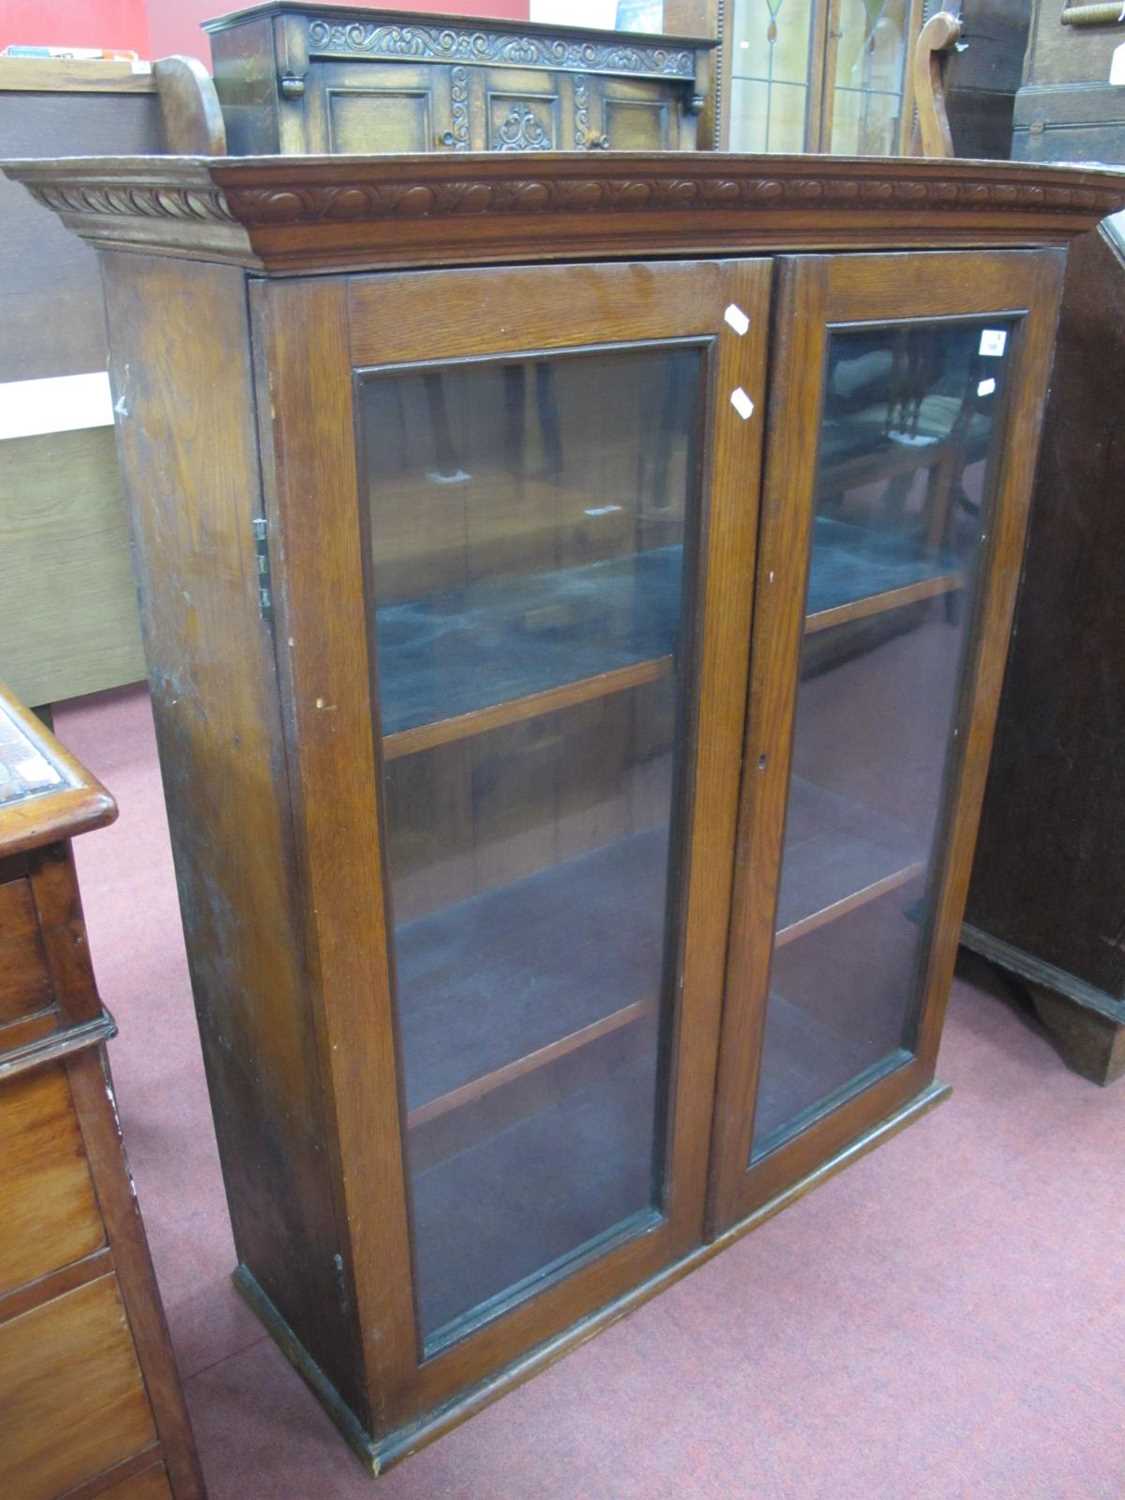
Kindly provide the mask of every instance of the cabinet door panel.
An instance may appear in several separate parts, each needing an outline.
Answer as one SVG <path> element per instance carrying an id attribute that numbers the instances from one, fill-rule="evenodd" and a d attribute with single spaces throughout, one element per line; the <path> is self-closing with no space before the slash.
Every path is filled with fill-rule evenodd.
<path id="1" fill-rule="evenodd" d="M 680 143 L 681 92 L 658 83 L 634 82 L 626 79 L 606 78 L 599 82 L 604 133 L 610 149 L 642 151 L 676 149 Z"/>
<path id="2" fill-rule="evenodd" d="M 716 1219 L 728 1224 L 805 1170 L 833 1131 L 860 1135 L 931 1079 L 936 1021 L 948 986 L 995 704 L 991 692 L 1003 662 L 1058 279 L 1056 256 L 1015 254 L 788 260 L 784 266 L 787 340 L 777 354 L 766 520 L 759 576 L 759 610 L 748 726 L 742 829 L 744 879 L 735 901 L 719 1120 L 735 1117 L 738 1126 L 718 1135 Z"/>
<path id="3" fill-rule="evenodd" d="M 562 79 L 544 71 L 502 68 L 475 70 L 470 82 L 471 92 L 480 99 L 479 114 L 483 127 L 482 149 L 505 152 L 572 149 L 572 143 L 565 128 Z"/>
<path id="4" fill-rule="evenodd" d="M 761 417 L 731 405 L 734 388 L 761 396 L 771 274 L 765 261 L 493 270 L 358 278 L 348 288 L 350 364 L 339 357 L 344 310 L 328 284 L 259 288 L 258 336 L 274 341 L 277 401 L 300 401 L 315 382 L 317 422 L 295 423 L 278 476 L 280 544 L 289 568 L 278 630 L 294 643 L 292 694 L 305 819 L 329 1057 L 351 1084 L 337 1087 L 342 1151 L 357 1192 L 346 1208 L 363 1253 L 347 1269 L 396 1424 L 426 1410 L 651 1275 L 700 1241 L 744 712 Z M 749 332 L 723 317 L 732 302 L 746 310 Z M 308 656 L 297 642 L 337 642 Z M 346 448 L 354 424 L 359 461 Z"/>
<path id="5" fill-rule="evenodd" d="M 349 64 L 314 62 L 307 75 L 305 116 L 309 151 L 329 153 L 424 153 L 439 149 L 468 149 L 467 111 L 453 108 L 451 71 L 448 67 L 422 64 Z"/>

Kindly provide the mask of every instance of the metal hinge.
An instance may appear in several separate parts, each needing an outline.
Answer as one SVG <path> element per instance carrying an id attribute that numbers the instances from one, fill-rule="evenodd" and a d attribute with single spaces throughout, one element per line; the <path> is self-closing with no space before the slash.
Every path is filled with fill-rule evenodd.
<path id="1" fill-rule="evenodd" d="M 257 581 L 260 612 L 263 620 L 272 623 L 273 617 L 272 589 L 268 545 L 268 520 L 264 517 L 252 518 L 252 532 L 255 544 L 255 554 L 257 566 Z"/>

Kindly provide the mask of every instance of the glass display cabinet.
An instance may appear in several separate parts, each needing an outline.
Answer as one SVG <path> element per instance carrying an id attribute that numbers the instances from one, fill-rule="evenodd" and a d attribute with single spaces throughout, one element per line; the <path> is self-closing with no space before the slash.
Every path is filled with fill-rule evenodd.
<path id="1" fill-rule="evenodd" d="M 720 140 L 725 148 L 740 151 L 804 151 L 854 155 L 893 155 L 909 151 L 913 106 L 909 63 L 913 46 L 922 24 L 923 0 L 727 0 L 717 6 L 722 33 L 722 59 Z"/>
<path id="2" fill-rule="evenodd" d="M 131 500 L 150 675 L 197 1007 L 240 1264 L 236 1282 L 364 1458 L 377 1470 L 438 1434 L 709 1255 L 943 1096 L 934 1073 L 1009 629 L 1066 243 L 1125 197 L 1113 174 L 1026 165 L 617 154 L 600 157 L 360 157 L 23 163 L 7 169 L 103 252 L 120 448 Z"/>

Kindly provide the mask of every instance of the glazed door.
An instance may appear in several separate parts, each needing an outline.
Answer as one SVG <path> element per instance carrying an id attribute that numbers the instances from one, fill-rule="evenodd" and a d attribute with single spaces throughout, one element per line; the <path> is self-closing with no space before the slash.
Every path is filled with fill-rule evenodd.
<path id="1" fill-rule="evenodd" d="M 915 1100 L 925 1103 L 952 970 L 1010 625 L 1061 273 L 1061 255 L 1015 252 L 785 258 L 779 266 L 779 343 L 772 353 L 771 405 L 739 845 L 715 1133 L 712 1227 L 725 1228 L 760 1207 Z"/>
<path id="2" fill-rule="evenodd" d="M 424 272 L 259 287 L 257 333 L 268 349 L 286 449 L 279 467 L 278 545 L 287 560 L 277 631 L 289 669 L 328 1059 L 334 1075 L 354 1263 L 342 1268 L 367 1333 L 367 1370 L 393 1398 L 382 1418 L 398 1426 L 640 1284 L 701 1240 L 731 881 L 748 655 L 770 262 L 711 262 Z"/>

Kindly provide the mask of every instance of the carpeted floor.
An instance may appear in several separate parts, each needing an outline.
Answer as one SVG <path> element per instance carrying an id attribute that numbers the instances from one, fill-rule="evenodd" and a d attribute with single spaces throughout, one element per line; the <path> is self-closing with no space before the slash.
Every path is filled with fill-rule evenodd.
<path id="1" fill-rule="evenodd" d="M 377 1494 L 381 1500 L 733 1500 L 942 1500 L 1017 1497 L 1021 1500 L 1123 1500 L 1125 1484 L 1125 1083 L 1104 1091 L 1071 1075 L 986 966 L 964 960 L 951 1005 L 939 1076 L 956 1087 L 952 1100 L 642 1309 L 373 1485 L 314 1400 L 228 1286 L 234 1258 L 195 1031 L 148 706 L 140 689 L 73 703 L 57 712 L 56 731 L 119 798 L 120 822 L 77 841 L 79 870 L 99 985 L 122 1030 L 111 1051 L 124 1129 L 212 1500 L 333 1500 Z"/>

